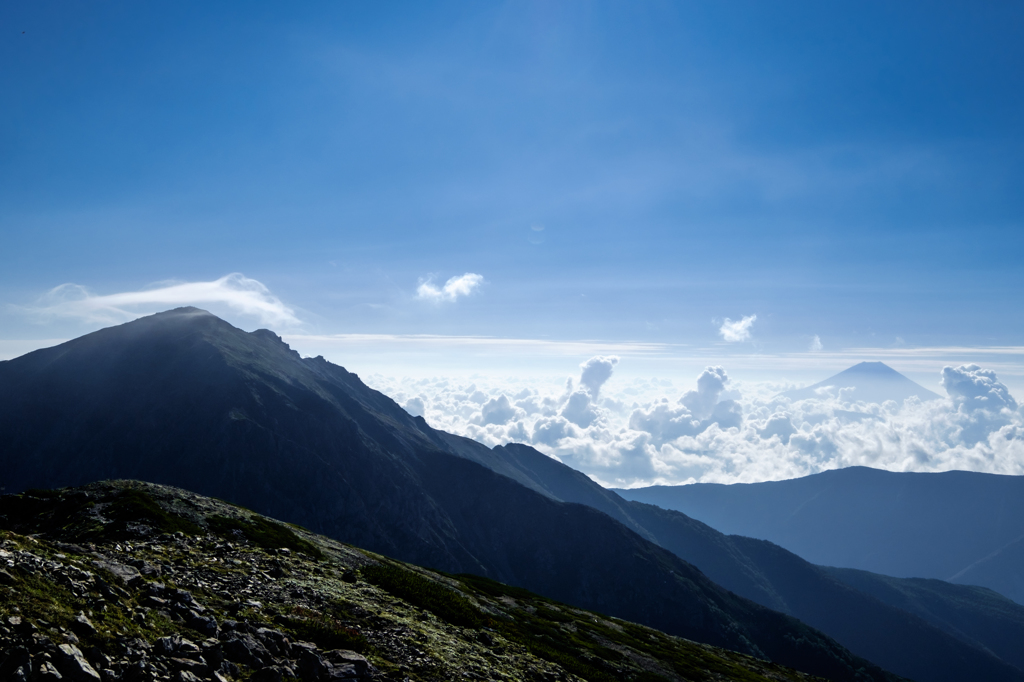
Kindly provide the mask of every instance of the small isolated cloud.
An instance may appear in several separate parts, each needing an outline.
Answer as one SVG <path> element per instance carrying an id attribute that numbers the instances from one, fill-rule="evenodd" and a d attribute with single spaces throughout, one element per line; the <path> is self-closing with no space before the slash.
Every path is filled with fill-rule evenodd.
<path id="1" fill-rule="evenodd" d="M 809 346 L 809 350 L 812 352 L 818 352 L 823 350 L 823 345 L 818 335 L 814 335 Z"/>
<path id="2" fill-rule="evenodd" d="M 466 273 L 460 276 L 452 277 L 440 288 L 434 284 L 429 278 L 418 285 L 417 292 L 417 298 L 436 302 L 452 302 L 463 296 L 469 295 L 483 283 L 484 279 L 481 275 L 473 273 Z"/>
<path id="3" fill-rule="evenodd" d="M 170 306 L 224 304 L 242 314 L 258 318 L 263 324 L 288 326 L 301 324 L 293 310 L 272 294 L 264 284 L 238 273 L 233 273 L 209 282 L 167 282 L 139 291 L 102 295 L 94 294 L 84 286 L 68 283 L 56 287 L 43 296 L 36 306 L 26 308 L 27 312 L 43 318 L 76 318 L 93 323 L 113 323 L 129 320 L 164 309 Z"/>
<path id="4" fill-rule="evenodd" d="M 751 336 L 750 329 L 757 318 L 756 314 L 754 315 L 746 316 L 736 322 L 726 317 L 718 332 L 726 342 L 740 342 L 750 340 Z"/>

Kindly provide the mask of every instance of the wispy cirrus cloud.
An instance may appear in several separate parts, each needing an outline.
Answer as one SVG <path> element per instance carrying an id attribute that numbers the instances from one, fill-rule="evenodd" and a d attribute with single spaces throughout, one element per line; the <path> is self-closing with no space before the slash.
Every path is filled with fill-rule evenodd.
<path id="1" fill-rule="evenodd" d="M 443 286 L 439 287 L 433 283 L 431 278 L 422 281 L 417 288 L 417 298 L 434 302 L 453 302 L 460 297 L 469 295 L 483 283 L 484 279 L 481 275 L 473 273 L 466 273 L 460 276 L 454 276 L 447 280 Z"/>
<path id="2" fill-rule="evenodd" d="M 82 285 L 70 283 L 60 285 L 43 295 L 35 305 L 21 308 L 24 312 L 43 318 L 71 318 L 96 323 L 113 323 L 132 319 L 161 310 L 168 306 L 193 305 L 224 305 L 238 313 L 257 318 L 265 325 L 295 326 L 301 323 L 291 308 L 286 305 L 262 283 L 238 273 L 232 273 L 216 280 L 204 282 L 163 282 L 142 290 L 103 295 L 94 293 Z"/>
<path id="3" fill-rule="evenodd" d="M 734 321 L 726 317 L 719 330 L 719 333 L 726 342 L 739 342 L 746 341 L 751 339 L 751 328 L 757 318 L 756 314 L 754 315 L 744 316 L 741 320 Z"/>

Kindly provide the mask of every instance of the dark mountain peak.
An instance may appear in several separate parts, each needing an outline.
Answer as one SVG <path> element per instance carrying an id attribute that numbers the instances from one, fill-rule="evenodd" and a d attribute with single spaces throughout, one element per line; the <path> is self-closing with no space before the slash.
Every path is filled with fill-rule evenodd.
<path id="1" fill-rule="evenodd" d="M 808 387 L 784 392 L 779 395 L 794 401 L 826 397 L 830 394 L 835 397 L 842 396 L 846 402 L 860 401 L 874 403 L 882 403 L 888 400 L 900 402 L 914 396 L 924 401 L 940 399 L 941 396 L 923 387 L 882 362 L 876 361 L 863 361 L 823 381 Z"/>
<path id="2" fill-rule="evenodd" d="M 251 335 L 282 344 L 287 346 L 282 337 L 268 329 L 261 328 L 251 332 Z"/>
<path id="3" fill-rule="evenodd" d="M 154 314 L 148 317 L 166 318 L 171 317 L 185 317 L 199 315 L 203 315 L 213 317 L 217 317 L 208 311 L 192 306 L 182 306 L 177 308 L 172 309 Z"/>

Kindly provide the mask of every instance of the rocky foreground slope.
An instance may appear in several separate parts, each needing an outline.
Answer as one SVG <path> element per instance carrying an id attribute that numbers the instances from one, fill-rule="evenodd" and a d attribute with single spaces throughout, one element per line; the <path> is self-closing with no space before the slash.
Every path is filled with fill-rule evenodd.
<path id="1" fill-rule="evenodd" d="M 480 577 L 445 575 L 384 558 L 219 501 L 168 487 L 128 481 L 0 496 L 0 680 L 354 680 L 819 680 L 756 658 L 670 636 L 646 627 L 573 608 Z"/>

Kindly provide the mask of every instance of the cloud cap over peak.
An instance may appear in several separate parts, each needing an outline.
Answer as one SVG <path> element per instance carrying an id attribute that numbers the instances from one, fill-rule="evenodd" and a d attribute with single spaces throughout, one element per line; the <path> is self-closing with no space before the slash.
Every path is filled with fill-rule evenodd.
<path id="1" fill-rule="evenodd" d="M 240 273 L 232 273 L 216 280 L 203 282 L 162 282 L 143 290 L 104 295 L 98 295 L 81 285 L 70 283 L 59 285 L 42 296 L 37 305 L 22 309 L 32 315 L 46 319 L 59 318 L 73 318 L 92 323 L 111 323 L 134 319 L 169 306 L 224 304 L 239 314 L 257 318 L 262 324 L 281 326 L 295 326 L 302 324 L 291 307 L 286 305 L 263 284 Z"/>

